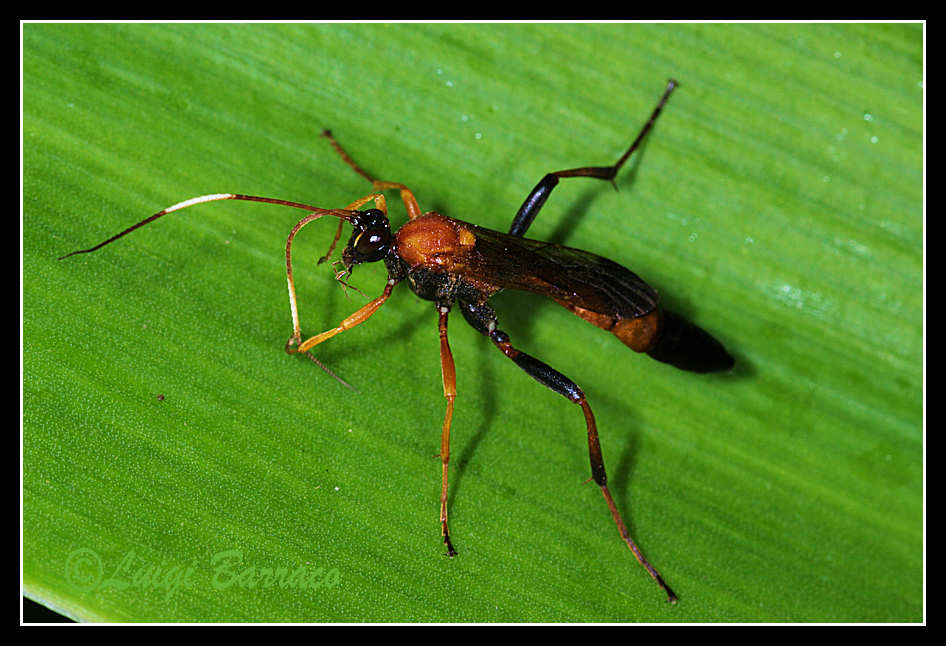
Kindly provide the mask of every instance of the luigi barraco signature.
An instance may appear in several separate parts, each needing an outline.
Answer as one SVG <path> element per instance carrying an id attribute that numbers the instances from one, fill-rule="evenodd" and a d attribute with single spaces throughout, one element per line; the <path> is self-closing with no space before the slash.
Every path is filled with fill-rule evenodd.
<path id="1" fill-rule="evenodd" d="M 131 549 L 110 569 L 95 550 L 83 547 L 74 550 L 67 555 L 64 572 L 66 581 L 76 591 L 88 593 L 110 589 L 162 593 L 167 601 L 178 592 L 208 585 L 214 590 L 223 591 L 234 589 L 290 589 L 300 591 L 314 591 L 335 588 L 340 578 L 339 569 L 318 567 L 308 564 L 293 567 L 281 566 L 260 566 L 244 563 L 242 549 L 233 549 L 216 552 L 203 567 L 195 560 L 189 565 L 148 562 Z"/>

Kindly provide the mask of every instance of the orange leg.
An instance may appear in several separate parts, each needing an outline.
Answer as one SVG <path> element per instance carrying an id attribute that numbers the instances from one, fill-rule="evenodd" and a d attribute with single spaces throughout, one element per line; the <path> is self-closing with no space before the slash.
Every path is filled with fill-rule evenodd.
<path id="1" fill-rule="evenodd" d="M 442 484 L 440 504 L 440 518 L 443 539 L 448 551 L 447 555 L 451 557 L 455 556 L 456 552 L 450 540 L 447 521 L 448 474 L 450 433 L 456 392 L 456 378 L 455 365 L 449 345 L 447 333 L 447 324 L 449 308 L 445 306 L 438 306 L 439 320 L 438 324 L 440 340 L 442 373 L 444 394 L 447 402 L 442 431 L 440 458 L 442 463 Z"/>
<path id="2" fill-rule="evenodd" d="M 287 239 L 285 256 L 286 262 L 287 280 L 293 329 L 292 335 L 288 341 L 286 347 L 288 352 L 303 352 L 303 349 L 289 350 L 293 346 L 301 345 L 301 328 L 298 314 L 297 299 L 295 291 L 291 255 L 292 244 L 295 236 L 303 227 L 320 216 L 319 214 L 310 214 L 301 219 L 292 229 Z M 384 196 L 379 193 L 372 193 L 346 206 L 344 210 L 349 211 L 357 209 L 368 202 L 374 200 L 376 207 L 386 214 L 386 202 Z M 319 261 L 320 263 L 330 256 L 341 233 L 342 225 L 348 220 L 340 219 L 339 226 L 334 240 L 328 254 Z"/>
<path id="3" fill-rule="evenodd" d="M 400 195 L 408 214 L 410 220 L 412 220 L 421 215 L 421 211 L 415 197 L 412 192 L 402 183 L 377 180 L 358 166 L 354 161 L 341 147 L 334 138 L 329 130 L 324 130 L 322 135 L 328 139 L 330 143 L 336 151 L 342 158 L 353 170 L 366 179 L 371 182 L 375 191 L 379 191 L 391 189 L 395 189 L 400 191 Z"/>
<path id="4" fill-rule="evenodd" d="M 300 344 L 295 336 L 291 337 L 286 345 L 286 351 L 290 353 L 304 353 L 319 344 L 333 337 L 339 333 L 352 328 L 368 319 L 371 315 L 377 311 L 390 296 L 396 281 L 389 279 L 381 296 L 374 299 L 345 319 L 337 327 L 311 337 Z"/>

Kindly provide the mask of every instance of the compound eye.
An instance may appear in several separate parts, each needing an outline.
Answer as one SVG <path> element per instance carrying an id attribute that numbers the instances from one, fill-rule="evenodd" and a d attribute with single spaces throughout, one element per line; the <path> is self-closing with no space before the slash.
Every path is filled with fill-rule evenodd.
<path id="1" fill-rule="evenodd" d="M 371 262 L 379 260 L 384 256 L 388 249 L 390 242 L 390 230 L 386 227 L 380 226 L 368 227 L 364 232 L 360 234 L 354 245 L 354 250 L 363 262 Z"/>

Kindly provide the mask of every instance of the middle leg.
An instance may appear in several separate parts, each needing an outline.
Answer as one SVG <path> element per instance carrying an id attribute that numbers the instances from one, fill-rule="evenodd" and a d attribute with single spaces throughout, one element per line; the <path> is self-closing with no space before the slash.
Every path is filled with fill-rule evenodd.
<path id="1" fill-rule="evenodd" d="M 447 518 L 448 476 L 448 470 L 450 451 L 450 434 L 454 405 L 456 397 L 456 377 L 455 366 L 447 335 L 447 324 L 450 307 L 444 304 L 438 304 L 437 308 L 439 316 L 438 327 L 440 340 L 441 362 L 444 396 L 447 400 L 447 404 L 442 429 L 441 450 L 439 456 L 442 463 L 442 483 L 440 503 L 440 518 L 443 539 L 447 549 L 447 556 L 452 557 L 457 554 L 450 540 Z"/>

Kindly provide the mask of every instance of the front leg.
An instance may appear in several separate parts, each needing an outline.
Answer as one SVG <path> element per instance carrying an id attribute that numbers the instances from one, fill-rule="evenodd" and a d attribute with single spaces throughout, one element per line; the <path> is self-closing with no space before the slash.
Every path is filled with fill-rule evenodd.
<path id="1" fill-rule="evenodd" d="M 286 343 L 285 349 L 288 354 L 305 353 L 312 348 L 342 332 L 352 328 L 365 321 L 381 307 L 390 296 L 397 281 L 393 278 L 388 280 L 382 295 L 374 299 L 346 318 L 336 327 L 311 337 L 305 341 L 301 341 L 301 336 L 297 333 L 293 334 Z"/>
<path id="2" fill-rule="evenodd" d="M 327 129 L 322 132 L 322 136 L 327 138 L 334 149 L 351 168 L 357 173 L 372 183 L 374 190 L 379 191 L 394 189 L 399 191 L 403 202 L 408 213 L 409 219 L 413 220 L 421 215 L 421 211 L 416 199 L 411 190 L 407 188 L 404 184 L 398 182 L 384 181 L 376 179 L 361 168 L 347 153 L 337 142 L 331 132 Z"/>

